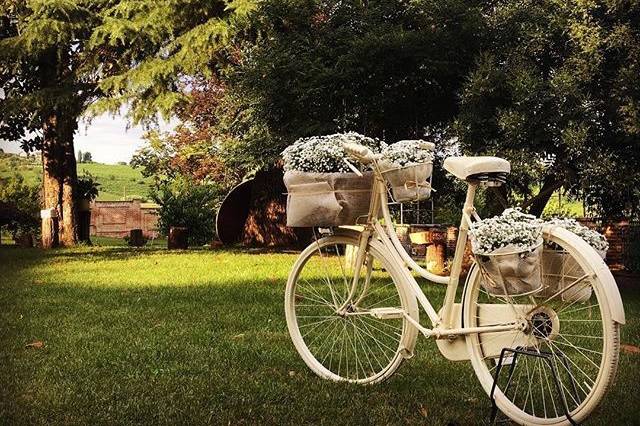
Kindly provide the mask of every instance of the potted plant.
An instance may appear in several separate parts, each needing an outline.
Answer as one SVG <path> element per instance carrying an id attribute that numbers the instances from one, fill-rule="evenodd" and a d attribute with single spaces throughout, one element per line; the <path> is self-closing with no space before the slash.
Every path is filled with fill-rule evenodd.
<path id="1" fill-rule="evenodd" d="M 80 211 L 86 211 L 90 210 L 90 202 L 96 199 L 99 193 L 99 189 L 100 185 L 95 178 L 95 177 L 85 170 L 82 176 L 78 177 L 76 189 L 76 208 Z"/>
<path id="2" fill-rule="evenodd" d="M 542 245 L 542 221 L 531 215 L 524 214 L 519 208 L 505 210 L 501 215 L 473 223 L 469 232 L 472 245 L 472 250 L 484 279 L 482 285 L 488 293 L 500 296 L 521 295 L 537 293 L 542 289 L 541 263 Z"/>
<path id="3" fill-rule="evenodd" d="M 543 256 L 543 268 L 545 284 L 545 295 L 550 296 L 570 285 L 583 274 L 582 269 L 571 255 L 555 244 L 550 243 L 545 246 Z M 544 225 L 561 227 L 576 234 L 596 250 L 602 259 L 605 258 L 609 245 L 604 235 L 583 225 L 571 218 L 553 218 L 546 221 Z M 589 299 L 592 291 L 589 280 L 584 280 L 583 282 L 561 293 L 561 298 L 566 301 L 584 301 Z"/>
<path id="4" fill-rule="evenodd" d="M 403 140 L 388 146 L 383 152 L 379 164 L 381 170 L 391 187 L 393 196 L 397 202 L 418 201 L 426 199 L 430 196 L 431 186 L 428 181 L 433 171 L 433 156 L 434 144 L 420 140 Z"/>
<path id="5" fill-rule="evenodd" d="M 345 161 L 346 154 L 343 148 L 345 142 L 357 143 L 368 147 L 378 154 L 387 146 L 383 141 L 366 137 L 357 133 L 345 133 L 299 139 L 282 152 L 285 173 L 284 182 L 288 192 L 287 207 L 287 226 L 300 227 L 354 225 L 359 217 L 368 214 L 373 178 L 372 172 L 365 172 L 360 175 L 353 172 Z"/>

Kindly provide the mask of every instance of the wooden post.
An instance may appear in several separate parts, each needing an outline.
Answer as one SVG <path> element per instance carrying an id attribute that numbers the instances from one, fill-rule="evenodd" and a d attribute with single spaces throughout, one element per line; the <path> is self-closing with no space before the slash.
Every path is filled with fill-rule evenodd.
<path id="1" fill-rule="evenodd" d="M 168 245 L 168 249 L 188 249 L 188 229 L 185 227 L 170 227 L 169 234 L 167 242 Z"/>
<path id="2" fill-rule="evenodd" d="M 58 217 L 57 210 L 54 208 L 49 209 L 41 210 L 42 227 L 42 248 L 47 249 L 51 248 L 58 247 L 59 243 L 58 224 Z"/>
<path id="3" fill-rule="evenodd" d="M 429 231 L 430 237 L 430 243 L 427 248 L 426 259 L 428 270 L 436 274 L 441 274 L 444 272 L 444 268 L 446 240 L 446 232 L 439 230 L 433 229 Z"/>
<path id="4" fill-rule="evenodd" d="M 131 246 L 138 247 L 142 247 L 145 243 L 142 229 L 131 229 L 130 232 L 129 245 Z"/>

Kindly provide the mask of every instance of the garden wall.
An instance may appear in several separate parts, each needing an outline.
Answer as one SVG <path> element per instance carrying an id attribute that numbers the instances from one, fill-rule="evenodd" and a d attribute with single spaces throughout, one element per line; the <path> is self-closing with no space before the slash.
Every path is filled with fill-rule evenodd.
<path id="1" fill-rule="evenodd" d="M 96 201 L 91 204 L 91 217 L 90 234 L 93 236 L 104 236 L 121 238 L 129 234 L 130 229 L 142 229 L 145 236 L 150 237 L 157 237 L 158 232 L 157 227 L 158 218 L 157 213 L 158 205 L 151 203 L 144 203 L 139 200 L 134 200 L 130 201 Z"/>
<path id="2" fill-rule="evenodd" d="M 598 218 L 580 218 L 579 221 L 584 225 L 603 233 L 606 237 L 610 246 L 607 254 L 606 263 L 613 269 L 625 269 L 633 271 L 640 271 L 640 223 L 627 220 L 628 219 L 609 220 Z"/>

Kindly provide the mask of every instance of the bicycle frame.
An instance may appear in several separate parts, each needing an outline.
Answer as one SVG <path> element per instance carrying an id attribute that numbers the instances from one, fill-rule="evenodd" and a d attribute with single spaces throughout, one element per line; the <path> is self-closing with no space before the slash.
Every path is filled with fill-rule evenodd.
<path id="1" fill-rule="evenodd" d="M 404 279 L 402 284 L 418 301 L 428 316 L 433 326 L 431 329 L 424 327 L 411 317 L 405 314 L 406 318 L 425 336 L 439 338 L 450 337 L 485 332 L 492 332 L 516 330 L 521 330 L 527 325 L 516 321 L 508 324 L 476 327 L 463 327 L 455 328 L 454 308 L 457 289 L 461 272 L 464 253 L 467 242 L 469 228 L 473 220 L 480 220 L 474 206 L 474 199 L 479 182 L 468 182 L 468 187 L 465 202 L 463 207 L 457 242 L 450 275 L 446 276 L 435 275 L 423 268 L 414 261 L 402 246 L 396 234 L 388 206 L 387 183 L 374 161 L 375 176 L 372 191 L 370 209 L 364 229 L 361 233 L 358 254 L 356 258 L 354 280 L 352 288 L 352 294 L 347 300 L 353 297 L 364 258 L 365 249 L 370 239 L 374 236 L 378 237 L 396 264 L 406 266 L 402 268 Z M 430 281 L 447 285 L 445 298 L 440 315 L 436 310 L 422 290 L 411 273 L 412 270 L 424 278 Z M 384 219 L 384 226 L 379 219 Z M 345 309 L 343 305 L 339 310 Z"/>

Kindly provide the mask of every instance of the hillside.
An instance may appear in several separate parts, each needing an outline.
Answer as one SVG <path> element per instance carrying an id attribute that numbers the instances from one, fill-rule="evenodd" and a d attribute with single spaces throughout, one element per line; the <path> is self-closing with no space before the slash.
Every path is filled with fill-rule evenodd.
<path id="1" fill-rule="evenodd" d="M 137 198 L 147 199 L 151 180 L 143 177 L 139 170 L 133 169 L 129 165 L 93 163 L 82 163 L 77 166 L 79 176 L 86 171 L 93 175 L 101 185 L 98 200 L 105 201 L 110 201 Z M 41 165 L 39 156 L 24 157 L 13 154 L 0 154 L 0 176 L 5 177 L 17 172 L 23 176 L 27 182 L 36 184 L 41 181 Z"/>

